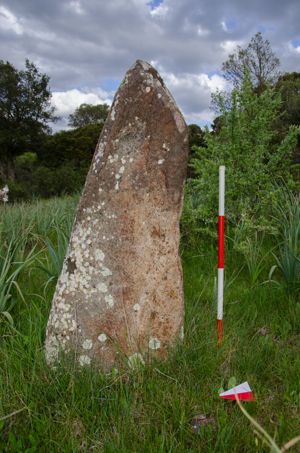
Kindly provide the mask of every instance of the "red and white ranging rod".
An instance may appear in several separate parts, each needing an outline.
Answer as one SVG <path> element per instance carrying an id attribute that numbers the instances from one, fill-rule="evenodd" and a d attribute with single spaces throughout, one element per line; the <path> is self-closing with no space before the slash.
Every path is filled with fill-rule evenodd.
<path id="1" fill-rule="evenodd" d="M 225 166 L 219 166 L 219 206 L 218 229 L 218 285 L 217 308 L 217 323 L 218 341 L 218 345 L 221 345 L 222 341 L 223 327 L 223 304 L 224 282 L 224 231 L 225 209 Z"/>

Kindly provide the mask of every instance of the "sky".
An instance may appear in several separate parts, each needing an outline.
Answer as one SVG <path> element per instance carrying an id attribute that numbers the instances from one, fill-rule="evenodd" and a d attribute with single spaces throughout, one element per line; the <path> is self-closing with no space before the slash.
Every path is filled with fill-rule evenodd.
<path id="1" fill-rule="evenodd" d="M 9 61 L 19 69 L 23 68 L 26 57 L 34 62 L 41 71 L 49 75 L 52 94 L 52 103 L 60 120 L 53 127 L 54 131 L 67 127 L 68 116 L 82 103 L 96 104 L 105 102 L 111 104 L 115 92 L 129 67 L 139 58 L 150 62 L 161 74 L 183 113 L 188 124 L 195 123 L 201 125 L 210 124 L 215 114 L 210 106 L 211 92 L 217 89 L 226 89 L 226 83 L 221 72 L 222 64 L 238 45 L 246 46 L 258 30 L 270 41 L 273 50 L 281 60 L 281 72 L 292 71 L 300 72 L 300 0 L 227 0 L 23 0 L 0 0 L 0 59 Z"/>

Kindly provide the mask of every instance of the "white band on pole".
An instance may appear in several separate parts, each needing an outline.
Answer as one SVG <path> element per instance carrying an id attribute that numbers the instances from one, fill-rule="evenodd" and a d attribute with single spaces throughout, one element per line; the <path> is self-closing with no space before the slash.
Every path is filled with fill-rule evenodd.
<path id="1" fill-rule="evenodd" d="M 218 230 L 218 288 L 217 311 L 217 319 L 218 341 L 218 345 L 221 345 L 222 341 L 223 329 L 223 302 L 224 280 L 224 251 L 225 239 L 224 232 L 225 210 L 225 166 L 219 166 L 219 207 Z"/>
<path id="2" fill-rule="evenodd" d="M 219 216 L 224 216 L 225 214 L 225 166 L 220 166 L 219 169 Z"/>
<path id="3" fill-rule="evenodd" d="M 224 280 L 224 269 L 222 268 L 220 269 L 218 269 L 218 295 L 217 314 L 217 318 L 218 320 L 222 320 L 223 318 L 223 300 Z"/>

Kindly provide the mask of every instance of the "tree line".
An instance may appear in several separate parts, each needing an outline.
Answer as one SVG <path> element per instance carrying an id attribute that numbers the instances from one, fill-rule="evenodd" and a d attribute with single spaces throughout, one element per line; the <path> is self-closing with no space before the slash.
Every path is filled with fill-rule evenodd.
<path id="1" fill-rule="evenodd" d="M 65 130 L 52 134 L 48 124 L 56 120 L 55 112 L 51 105 L 51 95 L 48 76 L 40 72 L 34 63 L 26 60 L 24 70 L 17 70 L 11 63 L 0 60 L 0 185 L 8 184 L 12 199 L 26 199 L 39 196 L 44 197 L 72 193 L 81 189 L 85 179 L 99 135 L 109 110 L 108 104 L 96 105 L 81 104 L 69 117 L 70 130 Z M 262 33 L 257 33 L 245 48 L 238 46 L 222 65 L 223 76 L 232 84 L 232 90 L 228 93 L 216 93 L 213 97 L 213 102 L 217 115 L 210 130 L 205 131 L 195 124 L 189 125 L 190 163 L 187 177 L 196 179 L 202 163 L 207 157 L 207 150 L 216 154 L 226 140 L 228 145 L 228 156 L 234 157 L 235 144 L 233 138 L 229 140 L 230 133 L 235 135 L 237 141 L 245 146 L 243 153 L 251 153 L 251 146 L 257 150 L 256 140 L 269 112 L 267 127 L 268 141 L 263 143 L 269 148 L 262 160 L 263 165 L 267 165 L 271 158 L 270 153 L 276 161 L 276 151 L 282 142 L 293 134 L 289 148 L 278 164 L 278 167 L 286 177 L 286 166 L 297 180 L 300 163 L 300 141 L 298 131 L 295 127 L 300 125 L 300 73 L 296 72 L 280 74 L 279 70 L 280 62 L 274 53 L 268 41 L 263 39 Z M 250 117 L 244 116 L 250 109 L 257 120 L 248 131 L 246 127 Z M 250 141 L 246 147 L 245 133 Z M 257 116 L 256 108 L 261 112 L 261 117 Z M 229 128 L 228 120 L 232 123 Z"/>

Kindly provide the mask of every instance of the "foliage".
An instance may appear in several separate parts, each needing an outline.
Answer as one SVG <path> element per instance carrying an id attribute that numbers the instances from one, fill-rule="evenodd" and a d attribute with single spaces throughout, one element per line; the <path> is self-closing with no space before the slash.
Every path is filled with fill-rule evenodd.
<path id="1" fill-rule="evenodd" d="M 246 73 L 242 87 L 232 91 L 229 101 L 220 93 L 215 94 L 215 102 L 218 106 L 222 117 L 219 134 L 211 133 L 207 128 L 205 136 L 207 147 L 197 148 L 197 158 L 192 161 L 196 178 L 188 182 L 186 207 L 193 209 L 198 220 L 199 228 L 205 229 L 217 219 L 218 193 L 218 165 L 226 165 L 226 220 L 236 228 L 241 218 L 251 229 L 270 230 L 269 215 L 272 204 L 280 191 L 280 186 L 274 189 L 274 183 L 285 180 L 292 188 L 294 184 L 290 172 L 291 154 L 295 146 L 300 129 L 296 127 L 291 127 L 286 135 L 276 147 L 274 144 L 277 132 L 272 127 L 280 106 L 280 95 L 269 87 L 259 96 L 253 91 L 253 86 Z M 189 215 L 182 217 L 189 223 Z"/>
<path id="2" fill-rule="evenodd" d="M 27 152 L 16 157 L 14 166 L 15 180 L 9 182 L 10 194 L 12 200 L 28 199 L 35 197 L 42 197 L 46 198 L 59 195 L 76 193 L 82 189 L 92 158 L 102 126 L 93 124 L 75 130 L 67 131 L 62 131 L 47 137 L 42 148 L 37 153 Z"/>
<path id="3" fill-rule="evenodd" d="M 295 195 L 291 192 L 287 190 L 282 190 L 281 195 L 274 207 L 276 221 L 279 226 L 280 237 L 279 238 L 279 246 L 275 256 L 276 264 L 272 266 L 269 277 L 271 281 L 275 282 L 278 285 L 282 285 L 282 281 L 275 279 L 276 274 L 275 271 L 280 274 L 283 279 L 283 285 L 289 293 L 298 292 L 300 291 L 300 198 L 299 194 Z"/>
<path id="4" fill-rule="evenodd" d="M 103 125 L 105 121 L 108 114 L 109 108 L 108 104 L 103 104 L 93 105 L 84 103 L 77 108 L 73 114 L 69 115 L 69 126 L 76 128 L 83 127 L 88 125 L 101 124 Z"/>
<path id="5" fill-rule="evenodd" d="M 229 55 L 228 59 L 223 63 L 222 68 L 225 78 L 233 83 L 234 87 L 239 87 L 243 84 L 245 71 L 247 71 L 253 86 L 260 95 L 269 83 L 274 83 L 278 76 L 278 68 L 280 63 L 273 51 L 268 40 L 264 40 L 262 34 L 259 32 L 254 35 L 246 48 L 244 48 L 237 46 L 235 53 Z"/>
<path id="6" fill-rule="evenodd" d="M 49 130 L 47 125 L 49 121 L 54 120 L 53 109 L 50 105 L 50 99 L 51 95 L 49 87 L 49 78 L 46 74 L 42 74 L 34 64 L 26 59 L 24 70 L 17 70 L 11 63 L 0 60 L 0 153 L 1 159 L 10 160 L 17 155 L 30 150 L 35 150 L 40 143 L 45 133 Z"/>
<path id="7" fill-rule="evenodd" d="M 91 162 L 100 133 L 102 129 L 102 125 L 96 124 L 92 124 L 87 126 L 79 128 L 75 130 L 63 131 L 58 132 L 48 137 L 44 144 L 43 148 L 38 153 L 40 163 L 48 167 L 58 167 L 63 164 L 73 162 L 78 167 L 84 165 L 87 169 Z"/>
<path id="8" fill-rule="evenodd" d="M 299 373 L 300 306 L 295 295 L 290 299 L 281 288 L 265 285 L 249 288 L 248 276 L 240 272 L 233 285 L 228 286 L 225 295 L 224 339 L 222 347 L 217 347 L 215 322 L 216 310 L 212 303 L 213 272 L 217 265 L 215 242 L 201 241 L 194 249 L 186 250 L 182 257 L 184 277 L 185 309 L 185 338 L 164 362 L 149 362 L 146 367 L 133 371 L 127 369 L 125 356 L 123 366 L 111 373 L 101 373 L 95 368 L 75 370 L 63 362 L 56 370 L 50 369 L 45 362 L 44 351 L 45 330 L 54 289 L 52 284 L 45 287 L 48 277 L 46 273 L 36 268 L 36 262 L 32 263 L 27 274 L 18 281 L 24 300 L 16 293 L 17 302 L 13 308 L 14 328 L 3 321 L 0 326 L 0 433 L 0 451 L 22 452 L 29 451 L 93 451 L 198 452 L 213 453 L 217 452 L 244 453 L 268 451 L 262 440 L 254 434 L 249 422 L 241 413 L 235 402 L 222 401 L 218 396 L 218 389 L 234 375 L 238 384 L 247 379 L 256 394 L 257 402 L 244 404 L 251 417 L 259 421 L 278 445 L 282 445 L 299 433 L 298 416 L 300 405 Z M 31 248 L 35 246 L 46 260 L 50 252 L 43 244 L 47 236 L 57 248 L 55 231 L 56 225 L 68 233 L 78 199 L 67 197 L 0 207 L 0 218 L 5 242 L 30 226 Z M 233 252 L 226 257 L 226 281 L 244 265 L 241 255 Z M 191 427 L 192 418 L 199 413 L 205 415 L 211 421 L 194 432 Z"/>
<path id="9" fill-rule="evenodd" d="M 196 124 L 190 124 L 192 125 L 188 125 L 188 129 L 189 149 L 189 156 L 187 173 L 187 177 L 193 177 L 194 175 L 193 170 L 190 164 L 192 159 L 195 157 L 195 151 L 197 147 L 206 146 L 205 140 L 204 135 L 205 137 L 204 131 Z"/>
<path id="10" fill-rule="evenodd" d="M 13 324 L 13 319 L 10 313 L 16 301 L 16 296 L 15 291 L 24 301 L 24 296 L 22 290 L 20 289 L 19 282 L 20 274 L 33 262 L 36 257 L 34 253 L 35 247 L 32 248 L 29 253 L 25 253 L 27 239 L 26 235 L 13 238 L 7 243 L 1 237 L 0 246 L 0 315 L 6 317 Z"/>
<path id="11" fill-rule="evenodd" d="M 275 86 L 275 89 L 280 92 L 281 96 L 283 109 L 282 110 L 282 114 L 280 119 L 288 124 L 300 125 L 300 73 L 294 72 L 290 73 L 286 73 L 280 76 Z"/>
<path id="12" fill-rule="evenodd" d="M 250 236 L 246 233 L 243 237 L 241 241 L 236 245 L 236 250 L 242 253 L 248 272 L 251 284 L 253 285 L 257 283 L 264 269 L 265 257 L 262 253 L 263 253 L 263 246 L 264 234 L 260 238 L 257 230 Z"/>
<path id="13" fill-rule="evenodd" d="M 290 125 L 295 125 L 300 126 L 300 73 L 292 72 L 294 73 L 285 73 L 279 78 L 274 89 L 280 93 L 282 101 L 280 113 L 276 120 L 275 126 L 280 134 L 285 134 Z M 294 163 L 300 164 L 300 137 L 298 137 L 297 146 L 294 153 L 293 158 Z"/>
<path id="14" fill-rule="evenodd" d="M 54 282 L 56 284 L 62 269 L 63 263 L 67 250 L 68 243 L 69 237 L 69 231 L 65 232 L 61 225 L 54 224 L 55 237 L 53 240 L 49 237 L 43 238 L 47 251 L 46 257 L 40 260 L 39 268 L 47 274 L 48 278 L 47 282 L 45 284 L 46 288 L 50 282 Z"/>

